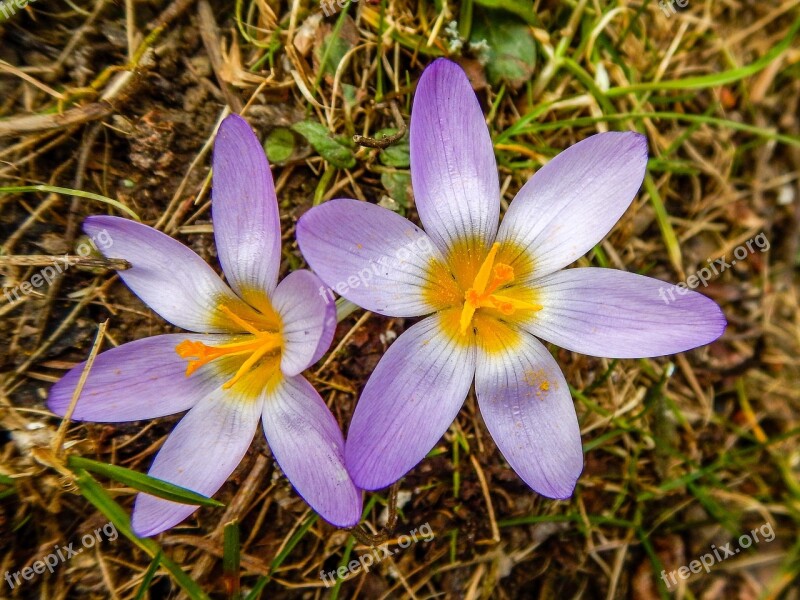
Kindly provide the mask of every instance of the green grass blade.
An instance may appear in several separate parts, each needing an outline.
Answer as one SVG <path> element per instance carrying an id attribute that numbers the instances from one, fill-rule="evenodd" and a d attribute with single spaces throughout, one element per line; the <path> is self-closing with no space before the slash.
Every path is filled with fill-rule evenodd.
<path id="1" fill-rule="evenodd" d="M 14 481 L 11 477 L 1 474 L 0 475 L 0 485 L 8 486 L 8 489 L 0 490 L 0 500 L 5 498 L 16 494 L 17 492 L 16 486 Z"/>
<path id="2" fill-rule="evenodd" d="M 145 600 L 146 594 L 162 560 L 163 555 L 160 551 L 153 560 L 145 573 L 141 584 L 134 599 L 135 600 Z"/>
<path id="3" fill-rule="evenodd" d="M 161 498 L 185 504 L 215 507 L 225 507 L 223 503 L 174 484 L 142 474 L 127 468 L 100 462 L 77 456 L 70 456 L 67 461 L 69 466 L 73 468 L 80 468 L 102 476 L 108 477 L 135 489 Z"/>
<path id="4" fill-rule="evenodd" d="M 645 188 L 649 195 L 652 204 L 656 214 L 656 218 L 665 243 L 670 261 L 678 274 L 683 278 L 682 257 L 679 243 L 660 195 L 651 176 L 648 172 L 645 177 L 644 184 Z"/>
<path id="5" fill-rule="evenodd" d="M 315 513 L 310 515 L 297 531 L 293 535 L 282 550 L 270 564 L 270 573 L 275 572 L 296 546 L 305 535 L 310 527 L 318 520 L 319 516 Z M 260 596 L 263 589 L 271 579 L 271 576 L 261 576 L 257 582 L 245 599 L 246 600 L 257 600 Z"/>
<path id="6" fill-rule="evenodd" d="M 346 567 L 350 561 L 350 557 L 356 541 L 354 537 L 351 534 L 348 539 L 341 559 L 337 568 L 337 572 L 339 567 Z M 369 498 L 362 511 L 362 520 L 366 518 L 370 513 L 378 500 L 378 496 L 374 494 L 369 497 Z M 336 577 L 336 582 L 330 594 L 329 600 L 338 600 L 339 593 L 344 580 L 338 577 L 338 574 Z"/>
<path id="7" fill-rule="evenodd" d="M 722 86 L 739 81 L 757 73 L 767 67 L 781 54 L 790 47 L 800 28 L 800 17 L 792 25 L 785 38 L 768 51 L 764 56 L 750 64 L 742 67 L 708 75 L 656 82 L 649 82 L 611 88 L 606 92 L 606 96 L 611 97 L 622 96 L 633 92 L 646 91 L 654 91 L 700 89 Z"/>
<path id="8" fill-rule="evenodd" d="M 114 524 L 118 532 L 127 538 L 143 551 L 153 558 L 162 553 L 160 546 L 153 540 L 140 538 L 134 533 L 130 525 L 130 521 L 124 509 L 112 499 L 108 493 L 97 483 L 85 469 L 75 468 L 76 482 L 82 495 Z M 211 600 L 194 580 L 192 580 L 175 562 L 163 555 L 160 562 L 170 573 L 178 585 L 184 590 L 191 600 Z"/>
<path id="9" fill-rule="evenodd" d="M 238 523 L 235 521 L 226 524 L 224 528 L 223 557 L 223 583 L 227 593 L 228 600 L 238 600 L 241 598 L 240 583 L 240 531 Z"/>
<path id="10" fill-rule="evenodd" d="M 582 127 L 604 122 L 609 122 L 625 120 L 658 119 L 681 121 L 700 125 L 705 124 L 752 134 L 765 139 L 777 141 L 789 145 L 800 147 L 800 136 L 796 136 L 777 133 L 773 130 L 749 124 L 711 116 L 672 112 L 656 112 L 638 112 L 619 114 L 611 114 L 594 117 L 581 117 L 535 124 L 523 127 L 515 127 L 512 135 L 524 135 L 573 127 Z M 509 136 L 503 134 L 502 139 L 499 135 L 495 143 L 501 143 L 507 140 Z"/>
<path id="11" fill-rule="evenodd" d="M 61 194 L 79 197 L 97 201 L 110 205 L 127 214 L 137 221 L 141 221 L 140 217 L 132 210 L 120 202 L 99 194 L 78 190 L 47 185 L 33 185 L 31 186 L 18 186 L 0 187 L 0 193 L 18 193 L 41 192 Z"/>

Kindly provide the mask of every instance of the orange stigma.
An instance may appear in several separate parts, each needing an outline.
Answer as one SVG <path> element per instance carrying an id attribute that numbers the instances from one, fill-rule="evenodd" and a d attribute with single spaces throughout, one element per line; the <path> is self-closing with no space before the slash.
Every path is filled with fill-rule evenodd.
<path id="1" fill-rule="evenodd" d="M 518 310 L 542 310 L 542 306 L 495 293 L 500 288 L 514 281 L 514 269 L 509 265 L 501 263 L 494 264 L 500 244 L 494 243 L 486 258 L 480 267 L 471 287 L 464 294 L 464 304 L 460 318 L 460 333 L 465 335 L 477 308 L 489 308 L 498 310 L 505 315 L 509 315 Z"/>
<path id="2" fill-rule="evenodd" d="M 219 309 L 235 323 L 241 327 L 247 332 L 240 341 L 223 344 L 216 346 L 211 346 L 199 341 L 185 340 L 176 346 L 176 352 L 182 358 L 187 360 L 186 377 L 190 376 L 199 368 L 222 356 L 237 356 L 250 355 L 242 364 L 234 376 L 223 385 L 223 389 L 229 389 L 238 381 L 264 357 L 272 351 L 280 349 L 282 345 L 282 337 L 279 332 L 269 331 L 261 331 L 237 315 L 226 306 L 220 304 Z"/>

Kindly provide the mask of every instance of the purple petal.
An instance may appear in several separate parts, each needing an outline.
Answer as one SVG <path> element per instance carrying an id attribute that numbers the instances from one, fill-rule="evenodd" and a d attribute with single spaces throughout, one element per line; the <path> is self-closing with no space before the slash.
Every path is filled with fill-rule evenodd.
<path id="1" fill-rule="evenodd" d="M 169 334 L 140 339 L 103 352 L 97 356 L 83 388 L 72 417 L 75 421 L 121 422 L 155 418 L 188 410 L 200 399 L 223 383 L 212 365 L 201 367 L 190 377 L 185 376 L 187 363 L 174 351 L 177 345 L 187 339 L 203 341 L 209 344 L 219 343 L 215 336 Z M 65 415 L 86 363 L 82 363 L 69 371 L 51 388 L 47 403 L 50 410 L 61 417 Z"/>
<path id="2" fill-rule="evenodd" d="M 274 390 L 265 395 L 262 423 L 267 440 L 276 460 L 289 480 L 306 502 L 326 520 L 339 527 L 352 527 L 360 521 L 362 502 L 361 493 L 352 482 L 344 466 L 344 439 L 335 419 L 315 389 L 301 376 L 283 379 Z"/>
<path id="3" fill-rule="evenodd" d="M 410 124 L 410 150 L 411 172 L 417 210 L 425 230 L 444 253 L 456 240 L 471 239 L 490 246 L 497 231 L 500 206 L 498 173 L 491 139 L 480 105 L 465 73 L 457 64 L 445 59 L 440 59 L 433 62 L 421 76 L 414 98 Z"/>
<path id="4" fill-rule="evenodd" d="M 395 482 L 421 461 L 440 439 L 454 420 L 470 388 L 475 370 L 475 351 L 473 345 L 466 345 L 454 340 L 443 332 L 439 316 L 435 315 L 417 323 L 399 337 L 383 356 L 367 382 L 356 407 L 349 430 L 345 451 L 346 463 L 356 485 L 367 490 L 381 489 Z"/>
<path id="5" fill-rule="evenodd" d="M 216 138 L 213 157 L 212 219 L 220 262 L 230 285 L 241 297 L 256 307 L 263 293 L 271 294 L 276 285 L 281 259 L 281 238 L 277 199 L 270 168 L 264 151 L 250 126 L 239 115 L 230 115 L 222 123 Z"/>
<path id="6" fill-rule="evenodd" d="M 644 136 L 631 132 L 611 132 L 594 135 L 566 149 L 543 167 L 524 185 L 510 205 L 500 226 L 497 242 L 510 241 L 525 248 L 535 266 L 535 277 L 540 277 L 562 268 L 582 256 L 606 235 L 630 205 L 643 180 L 647 162 L 647 142 Z"/>
<path id="7" fill-rule="evenodd" d="M 273 306 L 281 317 L 284 344 L 281 356 L 281 370 L 290 377 L 297 375 L 314 363 L 327 351 L 333 338 L 336 327 L 336 306 L 325 293 L 321 294 L 319 290 L 323 288 L 322 281 L 308 270 L 299 270 L 293 272 L 280 282 L 272 298 Z"/>
<path id="8" fill-rule="evenodd" d="M 229 391 L 219 389 L 199 401 L 183 418 L 169 436 L 153 462 L 149 475 L 189 489 L 209 497 L 215 494 L 242 460 L 254 437 L 262 407 L 261 398 L 238 398 Z M 178 524 L 197 510 L 197 506 L 183 504 L 140 493 L 136 499 L 131 521 L 134 532 L 141 537 L 155 535 Z"/>
<path id="9" fill-rule="evenodd" d="M 118 217 L 94 216 L 86 219 L 83 228 L 88 235 L 97 241 L 98 248 L 106 257 L 124 259 L 131 263 L 132 268 L 117 273 L 141 300 L 164 319 L 181 328 L 202 333 L 221 333 L 231 330 L 221 325 L 226 319 L 216 310 L 220 303 L 237 304 L 241 302 L 206 263 L 194 252 L 176 240 L 148 226 Z M 105 245 L 101 240 L 109 240 Z"/>
<path id="10" fill-rule="evenodd" d="M 320 278 L 337 293 L 363 308 L 388 316 L 418 316 L 430 313 L 435 309 L 423 296 L 430 260 L 440 255 L 425 233 L 408 220 L 387 209 L 348 198 L 329 201 L 308 211 L 299 221 L 297 227 L 297 240 L 304 257 Z"/>
<path id="11" fill-rule="evenodd" d="M 712 300 L 694 291 L 679 288 L 655 279 L 618 270 L 598 268 L 575 268 L 557 272 L 534 282 L 537 293 L 537 302 L 543 306 L 542 310 L 532 314 L 530 320 L 522 326 L 533 334 L 564 348 L 584 354 L 613 358 L 634 358 L 659 356 L 677 353 L 710 343 L 721 336 L 726 326 L 726 320 L 719 306 Z"/>
<path id="12" fill-rule="evenodd" d="M 521 335 L 519 347 L 507 347 L 492 355 L 478 350 L 476 377 L 476 392 L 481 413 L 492 437 L 509 464 L 526 483 L 537 492 L 550 498 L 565 499 L 571 496 L 583 466 L 583 458 L 579 426 L 567 383 L 554 359 L 539 341 L 531 336 Z"/>

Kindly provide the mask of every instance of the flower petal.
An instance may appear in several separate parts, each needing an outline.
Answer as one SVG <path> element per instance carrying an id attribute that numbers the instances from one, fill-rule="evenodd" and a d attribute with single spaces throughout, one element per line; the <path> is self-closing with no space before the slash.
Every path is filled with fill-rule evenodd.
<path id="1" fill-rule="evenodd" d="M 425 230 L 444 253 L 456 240 L 471 239 L 489 248 L 497 231 L 500 206 L 499 178 L 491 138 L 478 100 L 465 73 L 457 64 L 445 59 L 440 59 L 433 62 L 422 74 L 414 98 L 410 124 L 410 160 L 416 207 Z"/>
<path id="2" fill-rule="evenodd" d="M 281 370 L 290 377 L 297 375 L 314 363 L 327 351 L 333 338 L 337 324 L 335 304 L 318 292 L 323 288 L 322 281 L 309 270 L 299 270 L 293 272 L 280 282 L 272 298 L 273 306 L 281 317 L 284 345 L 281 356 Z"/>
<path id="3" fill-rule="evenodd" d="M 336 199 L 313 208 L 302 216 L 297 225 L 297 240 L 303 255 L 317 275 L 332 289 L 357 305 L 383 315 L 405 317 L 425 315 L 435 309 L 423 296 L 423 287 L 426 282 L 429 263 L 432 257 L 441 257 L 426 234 L 411 222 L 387 209 L 353 199 Z M 321 287 L 318 293 L 322 296 L 325 292 Z"/>
<path id="4" fill-rule="evenodd" d="M 265 394 L 262 421 L 266 438 L 276 460 L 297 491 L 313 509 L 329 522 L 339 527 L 352 527 L 360 520 L 362 504 L 361 493 L 353 483 L 344 466 L 344 441 L 342 433 L 335 419 L 315 389 L 301 376 L 283 378 L 275 389 Z"/>
<path id="5" fill-rule="evenodd" d="M 241 461 L 252 442 L 262 408 L 261 399 L 239 399 L 229 391 L 220 388 L 203 398 L 183 418 L 169 436 L 153 462 L 149 475 L 189 489 L 209 497 L 216 493 Z M 134 532 L 143 537 L 157 534 L 178 524 L 197 510 L 198 506 L 182 504 L 141 493 L 136 498 L 131 521 Z"/>
<path id="6" fill-rule="evenodd" d="M 229 331 L 228 327 L 221 326 L 226 318 L 218 313 L 217 307 L 221 302 L 236 304 L 241 302 L 210 267 L 194 252 L 176 240 L 148 226 L 118 217 L 104 216 L 94 216 L 86 219 L 83 228 L 90 237 L 97 240 L 109 239 L 107 244 L 98 243 L 99 250 L 107 257 L 127 260 L 133 268 L 117 272 L 122 279 L 141 300 L 168 322 L 187 330 L 206 333 L 219 333 Z"/>
<path id="7" fill-rule="evenodd" d="M 515 472 L 535 491 L 550 498 L 564 499 L 570 497 L 583 467 L 583 457 L 579 426 L 568 386 L 558 365 L 543 345 L 531 336 L 523 335 L 519 347 L 506 348 L 491 354 L 478 349 L 476 377 L 476 392 L 480 409 L 487 427 L 499 449 Z"/>
<path id="8" fill-rule="evenodd" d="M 580 353 L 611 358 L 634 358 L 659 356 L 677 353 L 710 343 L 721 336 L 726 326 L 726 320 L 719 306 L 712 300 L 696 292 L 674 286 L 652 278 L 613 269 L 595 268 L 573 268 L 554 273 L 535 282 L 537 298 L 543 309 L 531 315 L 531 319 L 522 325 L 529 332 L 561 347 Z"/>
<path id="9" fill-rule="evenodd" d="M 632 132 L 611 132 L 594 135 L 566 149 L 543 167 L 524 185 L 510 205 L 502 221 L 497 238 L 498 242 L 509 242 L 526 248 L 534 263 L 534 277 L 540 277 L 562 268 L 585 254 L 609 232 L 631 203 L 643 180 L 647 162 L 647 142 L 645 136 Z"/>
<path id="10" fill-rule="evenodd" d="M 434 315 L 414 325 L 397 339 L 383 356 L 367 382 L 356 407 L 349 430 L 345 451 L 346 463 L 356 485 L 367 490 L 381 489 L 397 481 L 425 457 L 451 425 L 464 401 L 471 385 L 475 369 L 475 350 L 473 345 L 464 345 L 443 333 L 439 315 Z"/>
<path id="11" fill-rule="evenodd" d="M 240 296 L 253 305 L 257 305 L 261 293 L 270 294 L 276 286 L 281 259 L 281 235 L 277 199 L 271 171 L 264 151 L 248 123 L 238 115 L 230 115 L 221 124 L 214 146 L 212 184 L 212 218 L 220 263 L 231 286 Z"/>
<path id="12" fill-rule="evenodd" d="M 75 421 L 121 422 L 155 418 L 188 410 L 200 399 L 224 383 L 215 368 L 209 365 L 200 368 L 190 377 L 185 376 L 187 362 L 178 356 L 174 348 L 185 339 L 203 341 L 209 344 L 219 343 L 215 336 L 176 334 L 168 334 L 136 340 L 98 354 L 86 380 L 72 417 Z M 66 414 L 84 367 L 84 362 L 69 371 L 51 388 L 47 403 L 51 411 L 60 416 Z"/>

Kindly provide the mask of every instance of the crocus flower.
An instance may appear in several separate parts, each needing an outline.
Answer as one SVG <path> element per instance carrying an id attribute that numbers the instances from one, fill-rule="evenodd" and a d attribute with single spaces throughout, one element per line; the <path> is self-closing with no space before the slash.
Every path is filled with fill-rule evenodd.
<path id="1" fill-rule="evenodd" d="M 335 309 L 318 296 L 319 279 L 307 270 L 295 271 L 277 284 L 281 253 L 278 205 L 269 165 L 254 133 L 241 117 L 227 116 L 219 130 L 214 149 L 212 218 L 220 262 L 230 287 L 192 250 L 151 227 L 121 218 L 101 216 L 87 218 L 83 228 L 91 237 L 105 229 L 112 242 L 105 255 L 129 261 L 133 267 L 118 274 L 140 299 L 169 323 L 194 333 L 160 335 L 127 343 L 98 355 L 77 403 L 73 418 L 81 421 L 114 422 L 145 420 L 188 410 L 159 451 L 148 474 L 210 497 L 219 489 L 240 462 L 252 441 L 260 419 L 274 458 L 298 492 L 323 518 L 340 527 L 356 525 L 361 515 L 361 494 L 349 478 L 343 462 L 344 438 L 335 419 L 315 389 L 300 374 L 327 351 L 336 327 Z M 132 514 L 133 531 L 142 536 L 153 535 L 180 523 L 197 508 L 139 493 Z M 83 370 L 83 363 L 67 373 L 50 391 L 48 406 L 54 413 L 64 416 Z"/>
<path id="2" fill-rule="evenodd" d="M 358 306 L 392 317 L 428 316 L 405 331 L 385 353 L 364 388 L 353 415 L 345 451 L 346 464 L 357 486 L 376 490 L 396 481 L 424 458 L 453 422 L 474 380 L 478 404 L 487 428 L 509 464 L 530 487 L 548 498 L 569 498 L 584 465 L 579 428 L 568 385 L 555 360 L 537 337 L 573 351 L 598 356 L 628 358 L 667 355 L 709 343 L 721 335 L 727 323 L 716 303 L 684 288 L 670 305 L 658 294 L 663 282 L 635 274 L 603 268 L 576 268 L 561 270 L 599 243 L 626 210 L 642 182 L 647 162 L 646 138 L 630 131 L 592 135 L 556 156 L 522 187 L 498 227 L 501 194 L 492 142 L 478 102 L 462 69 L 441 58 L 424 71 L 417 88 L 410 123 L 411 174 L 417 209 L 424 231 L 390 210 L 350 199 L 333 200 L 312 209 L 299 220 L 297 236 L 303 255 L 323 281 Z"/>

